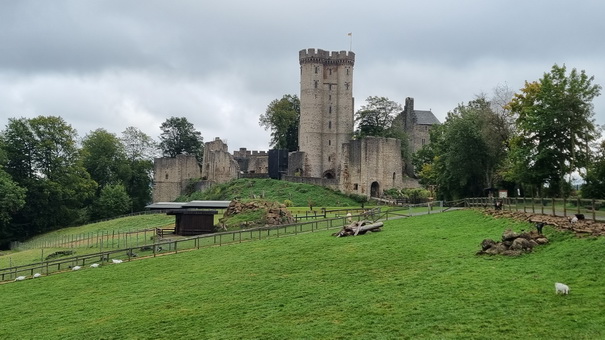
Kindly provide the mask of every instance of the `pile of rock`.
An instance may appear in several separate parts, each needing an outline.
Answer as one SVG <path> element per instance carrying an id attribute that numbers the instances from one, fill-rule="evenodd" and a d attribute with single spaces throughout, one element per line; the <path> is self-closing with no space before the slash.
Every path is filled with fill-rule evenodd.
<path id="1" fill-rule="evenodd" d="M 531 252 L 534 247 L 550 242 L 545 236 L 535 231 L 517 233 L 508 228 L 502 235 L 502 242 L 497 242 L 490 239 L 484 239 L 481 243 L 481 250 L 476 254 L 479 255 L 487 254 L 492 255 L 498 255 L 496 254 L 511 256 L 517 256 L 523 253 Z"/>
<path id="2" fill-rule="evenodd" d="M 269 225 L 277 225 L 294 223 L 295 219 L 285 205 L 275 202 L 257 200 L 248 202 L 242 202 L 238 200 L 235 200 L 230 203 L 224 214 L 224 218 L 228 218 L 245 212 L 257 211 L 259 210 L 263 211 L 263 217 L 258 221 L 252 221 L 246 226 Z"/>
<path id="3" fill-rule="evenodd" d="M 532 223 L 536 223 L 540 222 L 555 228 L 558 230 L 570 231 L 579 236 L 605 236 L 605 223 L 598 222 L 587 219 L 572 219 L 574 215 L 565 217 L 561 216 L 554 216 L 531 213 L 512 211 L 500 211 L 492 209 L 486 209 L 484 212 L 489 215 L 498 218 L 508 218 L 521 221 L 526 221 Z"/>

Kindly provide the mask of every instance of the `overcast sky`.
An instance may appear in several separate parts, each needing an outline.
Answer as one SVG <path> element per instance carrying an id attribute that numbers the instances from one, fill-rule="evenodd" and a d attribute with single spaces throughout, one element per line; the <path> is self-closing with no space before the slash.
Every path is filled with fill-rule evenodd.
<path id="1" fill-rule="evenodd" d="M 588 72 L 598 84 L 605 85 L 604 1 L 598 0 L 459 0 L 290 1 L 284 0 L 178 0 L 164 1 L 142 0 L 0 0 L 0 129 L 4 130 L 9 118 L 59 115 L 77 130 L 81 137 L 100 127 L 119 135 L 127 126 L 135 126 L 157 140 L 161 123 L 171 116 L 186 117 L 208 142 L 218 136 L 228 142 L 230 152 L 244 146 L 251 150 L 266 150 L 269 146 L 269 132 L 259 126 L 258 119 L 271 101 L 287 94 L 299 94 L 299 49 L 314 48 L 335 51 L 352 49 L 356 54 L 353 89 L 357 111 L 368 96 L 384 96 L 403 105 L 406 97 L 414 97 L 416 109 L 431 110 L 441 122 L 449 110 L 481 93 L 490 94 L 497 85 L 506 85 L 515 92 L 524 86 L 524 81 L 536 81 L 556 63 Z M 605 124 L 605 94 L 594 100 L 597 124 Z"/>

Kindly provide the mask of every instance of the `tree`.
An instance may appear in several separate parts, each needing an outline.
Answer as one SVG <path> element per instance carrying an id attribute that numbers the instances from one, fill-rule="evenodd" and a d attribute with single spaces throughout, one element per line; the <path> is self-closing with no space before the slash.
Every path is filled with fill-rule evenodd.
<path id="1" fill-rule="evenodd" d="M 91 176 L 91 178 L 97 182 L 99 186 L 99 191 L 104 187 L 110 184 L 115 184 L 122 183 L 128 175 L 128 166 L 124 147 L 120 139 L 114 134 L 110 133 L 104 129 L 96 129 L 83 138 L 81 152 L 83 165 Z"/>
<path id="2" fill-rule="evenodd" d="M 57 228 L 72 225 L 82 220 L 83 207 L 94 195 L 97 185 L 82 165 L 76 145 L 77 133 L 72 127 L 64 122 L 62 118 L 51 116 L 41 116 L 31 119 L 9 119 L 9 123 L 3 134 L 3 142 L 7 160 L 6 171 L 19 186 L 27 190 L 25 206 L 13 216 L 12 227 L 19 231 L 17 237 L 22 238 Z"/>
<path id="3" fill-rule="evenodd" d="M 398 138 L 399 136 L 392 127 L 393 121 L 396 115 L 402 111 L 401 105 L 384 97 L 371 96 L 366 99 L 366 105 L 362 106 L 360 110 L 355 113 L 355 120 L 357 127 L 355 134 L 355 138 L 362 138 L 367 136 L 390 137 Z"/>
<path id="4" fill-rule="evenodd" d="M 25 204 L 26 189 L 22 188 L 14 182 L 8 173 L 3 170 L 0 165 L 0 245 L 0 249 L 6 249 L 10 240 L 15 239 L 18 232 L 11 224 L 12 218 Z"/>
<path id="5" fill-rule="evenodd" d="M 111 184 L 103 187 L 99 196 L 99 199 L 95 202 L 93 211 L 94 211 L 93 219 L 95 220 L 119 216 L 129 212 L 132 204 L 131 200 L 123 185 L 119 184 L 115 185 Z"/>
<path id="6" fill-rule="evenodd" d="M 582 187 L 581 191 L 583 198 L 588 198 L 601 199 L 605 198 L 605 141 L 602 141 L 598 151 L 595 155 L 595 159 L 589 164 L 585 178 L 585 183 Z"/>
<path id="7" fill-rule="evenodd" d="M 592 83 L 595 77 L 588 77 L 584 71 L 577 72 L 574 68 L 568 75 L 565 65 L 561 67 L 555 64 L 550 71 L 537 81 L 526 82 L 520 93 L 515 94 L 508 107 L 516 117 L 516 136 L 512 139 L 511 152 L 512 176 L 517 180 L 540 190 L 544 187 L 548 188 L 548 194 L 564 196 L 569 184 L 564 180 L 567 174 L 571 181 L 571 173 L 587 166 L 590 154 L 589 146 L 598 136 L 593 117 L 594 116 L 592 100 L 600 94 L 601 86 Z"/>
<path id="8" fill-rule="evenodd" d="M 142 211 L 151 199 L 153 160 L 157 153 L 157 145 L 153 139 L 135 127 L 128 127 L 122 134 L 122 141 L 128 161 L 130 173 L 128 178 L 124 183 L 125 188 L 132 201 L 132 211 Z"/>
<path id="9" fill-rule="evenodd" d="M 158 145 L 152 138 L 137 128 L 132 126 L 125 129 L 122 133 L 121 139 L 127 158 L 131 160 L 153 160 L 158 154 Z"/>
<path id="10" fill-rule="evenodd" d="M 264 114 L 260 114 L 259 125 L 271 131 L 271 137 L 270 146 L 277 149 L 286 149 L 289 151 L 294 151 L 298 150 L 298 130 L 300 118 L 300 99 L 295 95 L 290 95 L 286 94 L 280 99 L 273 100 L 268 106 Z"/>
<path id="11" fill-rule="evenodd" d="M 414 155 L 414 165 L 423 185 L 430 186 L 437 186 L 438 194 L 447 199 L 460 198 L 470 196 L 482 196 L 485 188 L 492 187 L 501 179 L 499 173 L 507 152 L 508 130 L 503 116 L 493 111 L 491 102 L 482 96 L 465 104 L 461 104 L 449 113 L 444 124 L 434 127 L 430 133 L 430 143 L 426 145 Z"/>
<path id="12" fill-rule="evenodd" d="M 201 163 L 203 155 L 203 138 L 200 132 L 195 130 L 194 126 L 184 117 L 171 117 L 164 122 L 160 127 L 162 131 L 160 138 L 160 148 L 164 156 L 173 158 L 180 154 L 194 155 Z"/>

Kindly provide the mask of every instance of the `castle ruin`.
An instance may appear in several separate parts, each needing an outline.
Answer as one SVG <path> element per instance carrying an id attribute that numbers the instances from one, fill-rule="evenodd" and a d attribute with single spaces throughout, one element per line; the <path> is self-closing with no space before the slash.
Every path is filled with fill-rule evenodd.
<path id="1" fill-rule="evenodd" d="M 352 51 L 329 51 L 311 48 L 299 51 L 300 75 L 300 117 L 298 143 L 300 149 L 287 155 L 287 174 L 282 170 L 284 161 L 280 153 L 249 151 L 243 147 L 229 155 L 227 144 L 218 138 L 206 144 L 201 173 L 194 156 L 178 156 L 176 160 L 162 158 L 156 159 L 154 201 L 170 201 L 180 195 L 189 181 L 194 178 L 201 178 L 208 183 L 221 183 L 242 177 L 268 177 L 268 172 L 272 167 L 269 155 L 273 154 L 276 161 L 274 172 L 282 174 L 281 179 L 330 187 L 345 193 L 374 197 L 380 197 L 385 189 L 418 186 L 417 182 L 404 177 L 405 164 L 401 152 L 401 141 L 393 138 L 369 137 L 353 140 L 354 122 L 353 75 L 355 55 Z M 408 137 L 409 155 L 417 151 L 428 142 L 430 126 L 440 123 L 430 111 L 414 110 L 414 98 L 406 98 L 404 111 L 395 118 L 395 123 L 403 129 Z M 406 169 L 411 177 L 414 172 Z M 193 165 L 198 167 L 197 173 Z"/>

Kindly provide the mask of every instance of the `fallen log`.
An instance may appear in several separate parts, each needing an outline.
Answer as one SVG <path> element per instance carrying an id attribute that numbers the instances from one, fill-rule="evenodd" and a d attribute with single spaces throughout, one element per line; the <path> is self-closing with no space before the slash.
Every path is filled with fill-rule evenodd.
<path id="1" fill-rule="evenodd" d="M 333 236 L 340 237 L 349 236 L 353 236 L 362 235 L 370 231 L 372 232 L 381 231 L 381 227 L 383 226 L 383 222 L 372 223 L 369 221 L 357 221 L 359 222 L 354 222 L 347 226 L 345 226 L 338 232 L 331 235 Z"/>

